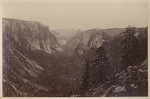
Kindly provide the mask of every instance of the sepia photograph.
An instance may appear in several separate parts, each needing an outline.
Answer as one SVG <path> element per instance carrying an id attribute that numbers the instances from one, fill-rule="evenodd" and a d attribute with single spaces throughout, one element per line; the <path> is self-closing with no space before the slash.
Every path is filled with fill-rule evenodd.
<path id="1" fill-rule="evenodd" d="M 103 1 L 99 2 L 85 2 L 87 1 L 77 2 L 2 2 L 2 48 L 3 50 L 2 55 L 2 96 L 5 97 L 148 97 L 148 2 L 145 1 L 141 2 L 136 1 L 128 2 L 130 1 L 122 2 L 118 0 L 114 2 Z"/>

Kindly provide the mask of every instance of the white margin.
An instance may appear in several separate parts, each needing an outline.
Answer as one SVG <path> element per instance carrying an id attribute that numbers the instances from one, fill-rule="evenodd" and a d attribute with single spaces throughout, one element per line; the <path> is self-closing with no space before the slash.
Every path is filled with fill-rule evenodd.
<path id="1" fill-rule="evenodd" d="M 3 97 L 2 96 L 2 2 L 23 2 L 21 3 L 28 2 L 148 2 L 148 84 L 150 84 L 150 58 L 149 59 L 150 53 L 150 42 L 149 44 L 150 40 L 150 0 L 1 0 L 0 3 L 0 98 L 2 97 L 2 99 L 60 99 L 58 98 L 70 99 L 70 97 Z M 148 89 L 148 97 L 73 97 L 71 98 L 82 99 L 150 99 L 150 85 L 148 87 L 149 91 Z"/>

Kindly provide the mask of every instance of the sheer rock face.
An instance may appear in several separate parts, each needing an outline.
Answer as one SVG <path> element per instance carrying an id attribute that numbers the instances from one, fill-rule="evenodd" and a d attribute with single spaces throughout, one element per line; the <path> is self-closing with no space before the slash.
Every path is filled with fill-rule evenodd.
<path id="1" fill-rule="evenodd" d="M 124 31 L 124 28 L 113 28 L 111 29 L 92 29 L 84 31 L 74 37 L 65 45 L 63 47 L 66 52 L 66 53 L 73 54 L 77 49 L 80 44 L 84 45 L 82 46 L 86 46 L 87 47 L 82 47 L 87 49 L 96 48 L 97 48 L 101 46 L 102 46 L 103 42 L 108 41 L 112 41 L 114 37 L 115 37 L 119 34 Z M 86 49 L 82 49 L 84 50 Z"/>
<path id="2" fill-rule="evenodd" d="M 14 39 L 19 45 L 23 46 L 28 49 L 28 48 L 32 49 L 36 49 L 41 50 L 48 53 L 52 53 L 54 50 L 54 49 L 56 50 L 60 48 L 58 48 L 59 44 L 54 35 L 49 31 L 49 27 L 38 22 L 28 21 L 24 21 L 13 19 L 3 18 L 2 25 L 3 23 L 3 34 L 7 36 L 11 39 Z"/>
<path id="3" fill-rule="evenodd" d="M 27 96 L 29 93 L 32 97 L 32 93 L 31 92 L 35 90 L 41 90 L 46 91 L 44 87 L 41 86 L 36 84 L 33 80 L 33 82 L 30 80 L 35 79 L 39 79 L 39 76 L 44 70 L 45 69 L 36 62 L 30 59 L 24 55 L 25 54 L 20 52 L 16 49 L 15 49 L 14 45 L 10 44 L 11 41 L 7 41 L 9 40 L 5 38 L 3 40 L 3 96 Z M 24 91 L 27 90 L 28 90 L 28 92 Z M 44 89 L 41 89 L 42 88 Z"/>
<path id="4" fill-rule="evenodd" d="M 75 90 L 77 86 L 78 87 L 80 79 L 80 74 L 82 66 L 81 62 L 76 59 L 76 57 L 69 57 L 62 53 L 54 50 L 60 50 L 59 48 L 59 44 L 56 39 L 54 35 L 49 31 L 48 27 L 37 22 L 23 21 L 18 20 L 14 19 L 3 19 L 3 90 L 3 96 L 31 96 L 29 97 L 36 96 L 62 96 L 69 93 L 70 90 Z"/>
<path id="5" fill-rule="evenodd" d="M 34 60 L 29 58 L 27 52 L 29 51 L 36 52 L 36 49 L 39 50 L 43 51 L 49 54 L 53 52 L 57 49 L 59 45 L 54 35 L 50 32 L 48 27 L 39 23 L 40 22 L 22 21 L 14 19 L 10 19 L 4 18 L 2 22 L 3 30 L 3 90 L 4 88 L 3 95 L 6 96 L 33 96 L 32 92 L 37 91 L 43 91 L 47 92 L 49 90 L 41 85 L 33 80 L 38 79 L 39 79 L 39 77 L 44 70 L 45 72 L 45 70 L 38 62 Z M 29 53 L 33 55 L 35 54 L 31 53 Z"/>
<path id="6" fill-rule="evenodd" d="M 102 34 L 98 33 L 93 33 L 91 36 L 90 40 L 88 44 L 89 47 L 91 48 L 95 47 L 98 48 L 102 45 L 105 40 L 103 38 Z"/>

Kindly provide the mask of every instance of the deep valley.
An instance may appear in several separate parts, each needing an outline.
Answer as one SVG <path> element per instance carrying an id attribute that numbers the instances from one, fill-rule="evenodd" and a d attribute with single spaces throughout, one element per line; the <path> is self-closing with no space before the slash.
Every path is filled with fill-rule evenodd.
<path id="1" fill-rule="evenodd" d="M 128 26 L 124 28 L 95 29 L 91 29 L 83 31 L 79 30 L 63 30 L 63 33 L 71 33 L 75 35 L 67 36 L 60 35 L 62 30 L 52 30 L 47 26 L 41 23 L 33 21 L 26 21 L 15 19 L 3 18 L 2 22 L 3 34 L 3 96 L 6 97 L 86 97 L 99 97 L 106 96 L 104 97 L 115 96 L 148 96 L 148 41 L 148 27 L 138 27 Z"/>

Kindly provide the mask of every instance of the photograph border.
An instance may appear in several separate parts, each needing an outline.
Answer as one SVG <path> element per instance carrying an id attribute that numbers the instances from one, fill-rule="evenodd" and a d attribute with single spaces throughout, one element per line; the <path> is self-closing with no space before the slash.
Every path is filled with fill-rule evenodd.
<path id="1" fill-rule="evenodd" d="M 2 8 L 2 3 L 5 2 L 22 2 L 20 3 L 29 2 L 147 2 L 148 4 L 148 84 L 150 84 L 150 57 L 149 59 L 150 55 L 150 42 L 149 44 L 150 40 L 150 27 L 149 29 L 150 25 L 150 8 L 149 3 L 150 5 L 150 0 L 1 0 L 0 3 L 0 12 L 2 12 L 5 10 L 3 9 Z M 3 76 L 2 71 L 2 13 L 0 13 L 0 32 L 1 30 L 0 37 L 0 56 L 1 54 L 0 59 L 0 97 L 4 98 L 5 99 L 18 99 L 22 98 L 35 99 L 50 99 L 48 98 L 55 99 L 63 98 L 67 99 L 67 98 L 69 99 L 70 97 L 2 97 L 2 91 L 3 93 L 2 86 L 2 74 Z M 146 99 L 150 98 L 150 85 L 148 85 L 148 97 L 72 97 L 75 98 L 80 98 L 80 99 L 84 98 L 88 98 L 92 99 L 96 98 L 105 99 L 128 99 L 126 98 L 131 99 Z"/>

